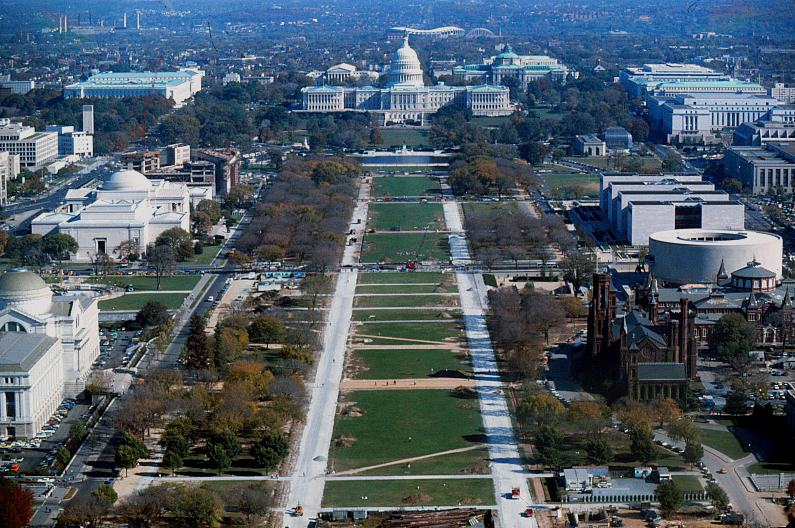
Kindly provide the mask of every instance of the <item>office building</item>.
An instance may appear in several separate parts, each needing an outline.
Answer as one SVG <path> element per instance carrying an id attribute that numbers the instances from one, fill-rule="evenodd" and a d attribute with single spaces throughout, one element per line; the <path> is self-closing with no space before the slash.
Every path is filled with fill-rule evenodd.
<path id="1" fill-rule="evenodd" d="M 765 194 L 778 191 L 789 195 L 795 191 L 795 144 L 788 141 L 779 143 L 768 142 L 761 146 L 756 147 L 734 146 L 727 148 L 724 155 L 724 170 L 727 175 L 739 181 L 754 194 Z"/>
<path id="2" fill-rule="evenodd" d="M 773 97 L 784 103 L 789 104 L 795 103 L 795 87 L 787 86 L 783 83 L 774 83 L 774 86 L 771 88 L 770 93 L 771 97 Z"/>
<path id="3" fill-rule="evenodd" d="M 9 180 L 16 179 L 20 171 L 20 159 L 18 155 L 10 154 L 7 152 L 0 152 L 0 205 L 6 205 L 8 202 L 8 184 Z"/>
<path id="4" fill-rule="evenodd" d="M 59 126 L 47 125 L 46 132 L 54 132 L 58 134 L 58 156 L 75 155 L 82 157 L 88 157 L 93 156 L 93 136 L 81 131 L 75 131 L 73 126 Z"/>
<path id="5" fill-rule="evenodd" d="M 93 105 L 83 105 L 82 110 L 83 127 L 83 131 L 87 134 L 94 135 L 94 110 Z"/>
<path id="6" fill-rule="evenodd" d="M 702 66 L 691 64 L 670 63 L 654 64 L 645 64 L 641 67 L 627 67 L 619 72 L 619 82 L 626 90 L 630 97 L 645 99 L 648 93 L 662 83 L 726 81 L 731 80 L 729 76 Z"/>
<path id="7" fill-rule="evenodd" d="M 17 123 L 13 123 L 7 119 L 0 119 L 0 152 L 6 152 L 19 157 L 19 163 L 23 167 L 35 170 L 55 160 L 58 155 L 58 134 L 54 132 L 36 132 L 35 128 Z"/>
<path id="8" fill-rule="evenodd" d="M 31 80 L 21 81 L 12 81 L 9 74 L 8 76 L 0 76 L 0 90 L 4 90 L 14 94 L 25 94 L 34 89 L 36 86 L 35 82 Z"/>

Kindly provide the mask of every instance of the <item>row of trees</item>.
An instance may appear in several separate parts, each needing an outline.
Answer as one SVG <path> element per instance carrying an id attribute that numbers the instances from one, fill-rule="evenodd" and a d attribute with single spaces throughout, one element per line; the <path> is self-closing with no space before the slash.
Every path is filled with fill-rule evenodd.
<path id="1" fill-rule="evenodd" d="M 237 511 L 248 526 L 261 522 L 275 502 L 272 489 L 261 483 L 232 485 L 221 493 L 200 487 L 170 484 L 162 484 L 142 489 L 115 504 L 115 494 L 95 493 L 89 496 L 78 495 L 70 501 L 59 518 L 58 526 L 62 528 L 73 527 L 96 528 L 102 525 L 104 520 L 112 516 L 131 528 L 148 528 L 167 521 L 174 525 L 190 528 L 214 528 L 220 525 L 225 516 L 235 515 L 224 511 Z M 26 526 L 21 524 L 2 524 L 10 528 Z"/>
<path id="2" fill-rule="evenodd" d="M 24 266 L 40 269 L 55 261 L 61 261 L 69 259 L 70 255 L 78 250 L 78 244 L 71 235 L 60 233 L 54 233 L 44 236 L 37 234 L 27 234 L 20 237 L 12 235 L 7 231 L 0 230 L 0 254 Z"/>
<path id="3" fill-rule="evenodd" d="M 262 203 L 255 208 L 253 218 L 238 242 L 238 249 L 253 256 L 255 260 L 276 261 L 290 258 L 300 264 L 308 259 L 318 271 L 322 272 L 338 262 L 344 245 L 349 219 L 353 209 L 357 188 L 356 178 L 361 174 L 360 167 L 344 159 L 294 159 L 286 162 L 271 186 Z"/>

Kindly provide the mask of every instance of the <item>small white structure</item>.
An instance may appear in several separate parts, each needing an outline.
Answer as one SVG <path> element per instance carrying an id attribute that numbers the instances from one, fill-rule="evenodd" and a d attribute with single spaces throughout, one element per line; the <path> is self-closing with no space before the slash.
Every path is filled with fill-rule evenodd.
<path id="1" fill-rule="evenodd" d="M 118 248 L 124 242 L 130 241 L 142 253 L 162 232 L 177 227 L 190 231 L 190 205 L 192 192 L 186 184 L 159 180 L 150 180 L 137 171 L 125 170 L 115 173 L 97 189 L 85 187 L 68 191 L 63 204 L 54 211 L 42 213 L 32 220 L 31 227 L 33 233 L 44 235 L 54 232 L 69 234 L 77 241 L 79 248 L 72 260 L 78 261 L 90 261 L 101 253 L 119 257 Z M 204 193 L 196 192 L 196 199 L 205 199 L 210 194 L 206 189 Z"/>
<path id="2" fill-rule="evenodd" d="M 634 477 L 637 478 L 644 478 L 644 479 L 651 475 L 652 471 L 652 467 L 635 467 L 634 470 Z"/>
<path id="3" fill-rule="evenodd" d="M 671 475 L 667 467 L 657 467 L 654 472 L 655 477 L 657 481 L 661 483 L 672 479 Z"/>
<path id="4" fill-rule="evenodd" d="M 61 126 L 47 125 L 46 132 L 56 132 L 58 135 L 58 152 L 59 156 L 76 155 L 82 157 L 88 157 L 93 156 L 93 136 L 82 131 L 75 131 L 73 126 Z"/>
<path id="5" fill-rule="evenodd" d="M 606 143 L 593 134 L 589 134 L 585 135 L 577 135 L 575 138 L 575 151 L 579 154 L 587 156 L 605 156 L 607 150 Z"/>

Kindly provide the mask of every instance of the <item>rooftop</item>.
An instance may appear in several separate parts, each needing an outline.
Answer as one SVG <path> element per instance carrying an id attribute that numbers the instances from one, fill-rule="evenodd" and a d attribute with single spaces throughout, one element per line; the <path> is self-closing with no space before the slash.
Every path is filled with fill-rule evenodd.
<path id="1" fill-rule="evenodd" d="M 0 336 L 0 372 L 12 372 L 27 371 L 57 343 L 58 339 L 42 334 L 32 334 L 16 332 L 2 332 Z"/>

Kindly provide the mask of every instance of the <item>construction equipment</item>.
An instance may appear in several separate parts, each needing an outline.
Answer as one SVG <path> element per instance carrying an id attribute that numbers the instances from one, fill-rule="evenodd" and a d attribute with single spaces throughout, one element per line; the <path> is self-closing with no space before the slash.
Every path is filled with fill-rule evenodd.
<path id="1" fill-rule="evenodd" d="M 528 506 L 525 510 L 525 516 L 528 517 L 532 517 L 534 516 L 534 512 L 533 508 L 529 507 Z"/>
<path id="2" fill-rule="evenodd" d="M 520 488 L 518 487 L 513 487 L 511 493 L 511 499 L 519 499 L 520 497 Z"/>
<path id="3" fill-rule="evenodd" d="M 303 516 L 303 508 L 299 502 L 295 508 L 295 515 L 296 517 L 300 517 Z"/>

